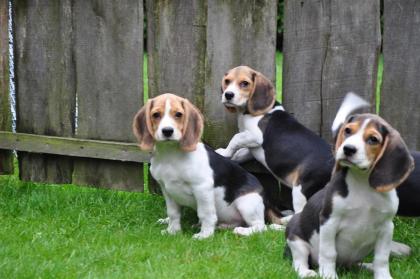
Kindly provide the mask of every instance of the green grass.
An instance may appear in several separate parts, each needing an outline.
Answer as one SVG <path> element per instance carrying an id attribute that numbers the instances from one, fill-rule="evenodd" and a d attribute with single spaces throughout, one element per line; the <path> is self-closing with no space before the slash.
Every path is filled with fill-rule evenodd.
<path id="1" fill-rule="evenodd" d="M 0 182 L 0 278 L 296 278 L 289 259 L 283 259 L 284 232 L 271 231 L 246 238 L 236 236 L 230 231 L 217 231 L 213 238 L 201 242 L 191 239 L 193 233 L 198 230 L 190 227 L 197 221 L 194 212 L 186 210 L 183 214 L 184 233 L 176 236 L 166 236 L 159 233 L 165 227 L 156 223 L 157 219 L 165 216 L 164 201 L 160 196 L 143 193 L 131 193 L 80 187 L 69 185 L 62 186 L 20 182 L 16 176 L 2 176 Z M 415 278 L 420 258 L 419 250 L 415 248 L 412 257 L 391 260 L 391 271 L 395 278 Z M 418 248 L 420 227 L 416 219 L 397 219 L 395 238 L 413 246 Z M 340 278 L 372 278 L 368 271 L 352 270 L 339 270 Z"/>

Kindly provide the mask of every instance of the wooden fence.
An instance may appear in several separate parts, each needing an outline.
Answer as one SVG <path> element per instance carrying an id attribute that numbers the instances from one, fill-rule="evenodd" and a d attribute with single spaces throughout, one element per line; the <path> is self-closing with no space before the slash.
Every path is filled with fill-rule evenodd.
<path id="1" fill-rule="evenodd" d="M 147 20 L 148 89 L 150 98 L 166 91 L 190 98 L 204 113 L 206 121 L 204 140 L 214 147 L 224 146 L 236 131 L 235 117 L 226 112 L 220 102 L 220 79 L 229 68 L 243 64 L 256 68 L 275 82 L 275 51 L 278 1 L 270 0 L 223 1 L 189 0 L 145 0 L 102 1 L 84 0 L 42 0 L 36 1 L 14 0 L 12 5 L 17 109 L 17 133 L 11 133 L 11 115 L 9 101 L 7 0 L 0 0 L 0 169 L 0 173 L 7 174 L 13 171 L 13 156 L 10 150 L 18 150 L 20 178 L 26 180 L 59 183 L 72 183 L 141 191 L 143 187 L 142 164 L 148 161 L 148 156 L 137 149 L 131 130 L 132 117 L 143 103 L 143 38 L 145 13 Z M 286 0 L 284 8 L 284 49 L 282 98 L 285 108 L 310 129 L 330 140 L 329 128 L 339 103 L 348 91 L 356 92 L 374 103 L 381 43 L 380 0 Z M 401 132 L 411 148 L 420 148 L 419 76 L 420 60 L 420 2 L 413 0 L 384 0 L 383 46 L 384 68 L 380 107 L 382 115 Z"/>

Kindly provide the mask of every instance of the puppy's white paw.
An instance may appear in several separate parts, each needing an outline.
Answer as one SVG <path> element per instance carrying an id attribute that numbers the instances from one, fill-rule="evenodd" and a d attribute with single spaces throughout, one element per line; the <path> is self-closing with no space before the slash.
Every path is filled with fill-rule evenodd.
<path id="1" fill-rule="evenodd" d="M 373 264 L 371 263 L 360 263 L 359 265 L 360 267 L 373 272 Z"/>
<path id="2" fill-rule="evenodd" d="M 279 230 L 277 231 L 285 230 L 285 226 L 283 225 L 275 224 L 271 224 L 267 227 L 269 227 L 269 229 L 274 230 Z"/>
<path id="3" fill-rule="evenodd" d="M 253 232 L 252 228 L 242 227 L 236 227 L 235 229 L 234 227 L 233 233 L 239 235 L 244 236 L 248 236 L 252 234 Z"/>
<path id="4" fill-rule="evenodd" d="M 391 255 L 399 257 L 405 256 L 409 256 L 411 253 L 411 248 L 407 245 L 399 242 L 393 241 L 392 240 L 391 247 Z"/>
<path id="5" fill-rule="evenodd" d="M 319 270 L 319 276 L 324 279 L 338 279 L 337 273 L 336 273 L 335 269 L 328 268 L 322 267 L 320 267 Z"/>
<path id="6" fill-rule="evenodd" d="M 225 157 L 231 157 L 231 154 L 226 150 L 228 149 L 220 148 L 216 150 L 215 151 L 215 152 Z"/>
<path id="7" fill-rule="evenodd" d="M 209 232 L 205 231 L 206 232 L 200 232 L 193 235 L 193 239 L 201 240 L 204 239 L 211 237 L 213 234 L 213 232 Z"/>
<path id="8" fill-rule="evenodd" d="M 165 224 L 169 224 L 169 217 L 165 217 L 167 218 L 162 218 L 158 219 L 156 223 L 159 224 L 163 224 L 161 225 Z"/>
<path id="9" fill-rule="evenodd" d="M 317 277 L 317 275 L 318 275 L 316 271 L 309 269 L 305 269 L 307 270 L 300 270 L 299 269 L 298 274 L 300 278 L 304 278 Z"/>
<path id="10" fill-rule="evenodd" d="M 162 230 L 161 229 L 161 234 L 164 235 L 174 235 L 182 231 L 180 230 L 182 229 L 178 229 L 171 227 L 166 228 L 168 229 Z"/>

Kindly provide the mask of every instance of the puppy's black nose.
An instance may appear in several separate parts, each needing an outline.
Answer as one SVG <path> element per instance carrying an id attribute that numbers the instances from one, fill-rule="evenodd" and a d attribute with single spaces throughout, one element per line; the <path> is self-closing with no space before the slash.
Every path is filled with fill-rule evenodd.
<path id="1" fill-rule="evenodd" d="M 234 93 L 230 91 L 228 91 L 224 93 L 225 97 L 227 100 L 231 100 L 234 96 Z"/>
<path id="2" fill-rule="evenodd" d="M 162 128 L 162 132 L 164 136 L 169 138 L 173 133 L 174 131 L 175 130 L 171 127 L 164 127 L 166 128 Z"/>
<path id="3" fill-rule="evenodd" d="M 354 155 L 357 151 L 357 148 L 355 146 L 351 145 L 346 145 L 343 147 L 343 151 L 346 156 L 350 156 Z"/>

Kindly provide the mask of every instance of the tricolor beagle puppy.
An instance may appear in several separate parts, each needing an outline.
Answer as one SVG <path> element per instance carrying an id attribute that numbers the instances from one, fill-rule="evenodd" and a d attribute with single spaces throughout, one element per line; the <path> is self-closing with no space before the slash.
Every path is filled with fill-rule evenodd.
<path id="1" fill-rule="evenodd" d="M 187 206 L 196 210 L 201 224 L 201 231 L 193 236 L 194 238 L 201 239 L 212 236 L 217 223 L 222 226 L 234 227 L 234 232 L 241 235 L 247 235 L 265 230 L 265 209 L 263 195 L 263 189 L 257 178 L 247 172 L 236 163 L 217 154 L 212 149 L 200 142 L 203 126 L 203 118 L 199 110 L 186 99 L 170 94 L 164 94 L 151 99 L 147 103 L 136 115 L 133 122 L 133 131 L 138 139 L 140 148 L 146 151 L 153 151 L 150 170 L 152 175 L 160 184 L 166 203 L 168 218 L 168 226 L 164 233 L 174 234 L 181 231 L 180 217 L 181 213 L 180 206 Z"/>
<path id="2" fill-rule="evenodd" d="M 287 243 L 290 248 L 293 259 L 293 266 L 300 277 L 310 277 L 318 275 L 310 266 L 319 265 L 319 275 L 323 278 L 337 278 L 336 265 L 347 266 L 360 263 L 369 253 L 374 252 L 374 261 L 370 266 L 373 270 L 375 279 L 387 279 L 392 278 L 389 270 L 389 255 L 393 246 L 399 244 L 392 242 L 393 228 L 393 218 L 397 212 L 399 200 L 395 189 L 408 177 L 414 166 L 413 159 L 398 132 L 381 118 L 371 114 L 360 114 L 348 118 L 341 127 L 336 138 L 335 153 L 335 166 L 331 180 L 326 187 L 311 197 L 301 213 L 294 215 L 287 226 L 286 233 Z M 337 128 L 341 125 L 333 125 L 333 129 Z"/>
<path id="3" fill-rule="evenodd" d="M 281 105 L 275 102 L 275 93 L 273 85 L 264 75 L 246 66 L 239 66 L 228 71 L 222 79 L 221 92 L 222 103 L 231 112 L 236 112 L 238 121 L 239 133 L 235 134 L 226 148 L 215 150 L 220 154 L 233 160 L 241 162 L 253 157 L 261 163 L 282 183 L 292 188 L 293 210 L 300 213 L 309 197 L 326 185 L 330 178 L 334 163 L 334 159 L 332 155 L 332 147 L 324 140 L 301 124 L 291 115 L 285 111 Z"/>

